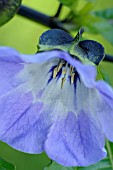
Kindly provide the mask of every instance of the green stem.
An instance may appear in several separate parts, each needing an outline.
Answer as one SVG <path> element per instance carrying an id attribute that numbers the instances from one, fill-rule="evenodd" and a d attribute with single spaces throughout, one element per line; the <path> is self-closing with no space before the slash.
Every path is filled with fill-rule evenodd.
<path id="1" fill-rule="evenodd" d="M 106 145 L 109 157 L 112 169 L 113 170 L 113 158 L 112 151 L 111 150 L 109 141 L 106 140 Z"/>

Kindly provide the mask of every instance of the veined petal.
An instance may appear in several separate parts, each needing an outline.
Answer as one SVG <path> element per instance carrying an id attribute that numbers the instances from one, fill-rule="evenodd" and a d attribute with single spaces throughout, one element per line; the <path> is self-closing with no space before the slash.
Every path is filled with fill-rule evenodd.
<path id="1" fill-rule="evenodd" d="M 95 122 L 89 118 L 87 114 L 81 111 L 81 112 L 77 118 L 74 113 L 69 112 L 65 119 L 63 119 L 56 121 L 52 127 L 47 139 L 45 147 L 45 149 L 49 157 L 61 164 L 65 166 L 87 166 L 96 162 L 97 162 L 107 155 L 106 154 L 103 148 L 99 146 L 98 141 L 99 143 L 101 133 L 100 128 L 99 130 L 97 125 L 97 128 Z"/>
<path id="2" fill-rule="evenodd" d="M 14 49 L 9 47 L 4 46 L 0 46 L 0 61 L 5 61 L 3 62 L 7 61 L 5 62 L 18 63 L 22 63 L 22 61 L 20 57 L 20 54 L 18 53 L 19 52 Z"/>
<path id="3" fill-rule="evenodd" d="M 0 53 L 0 110 L 0 140 L 4 141 L 13 147 L 19 150 L 30 153 L 41 153 L 44 149 L 44 144 L 48 131 L 51 121 L 49 118 L 47 110 L 48 109 L 44 110 L 43 103 L 41 99 L 40 101 L 41 94 L 46 86 L 50 77 L 49 72 L 50 68 L 55 64 L 56 60 L 53 61 L 53 63 L 38 64 L 32 63 L 28 64 L 24 63 L 20 58 L 19 54 L 14 50 L 9 48 L 1 48 Z M 5 50 L 9 50 L 9 54 L 7 51 Z"/>
<path id="4" fill-rule="evenodd" d="M 17 74 L 23 69 L 23 65 L 21 64 L 21 60 L 18 58 L 19 54 L 15 51 L 17 50 L 13 50 L 9 48 L 9 51 L 7 51 L 7 48 L 3 47 L 5 48 L 0 48 L 0 96 L 4 95 L 8 92 L 18 87 L 19 85 L 20 84 L 24 82 L 23 80 L 23 82 L 19 80 L 16 80 L 15 78 L 16 74 Z"/>
<path id="5" fill-rule="evenodd" d="M 110 127 L 113 125 L 107 126 L 103 125 L 105 120 L 102 118 L 101 113 L 106 114 L 102 109 L 103 103 L 107 103 L 106 108 L 111 114 L 112 110 L 108 109 L 108 104 L 110 101 L 109 108 L 112 108 L 112 101 L 113 97 L 110 96 L 110 89 L 105 93 L 101 88 L 101 84 L 104 90 L 109 89 L 106 85 L 100 82 L 95 82 L 96 72 L 95 66 L 85 65 L 73 58 L 66 52 L 55 50 L 53 51 L 43 52 L 33 55 L 26 55 L 18 54 L 15 50 L 5 47 L 0 49 L 0 76 L 1 80 L 0 113 L 0 139 L 6 142 L 15 148 L 22 151 L 30 153 L 39 153 L 45 150 L 49 156 L 49 157 L 62 164 L 68 166 L 87 166 L 100 160 L 107 155 L 104 149 L 104 132 L 109 139 L 111 134 Z M 75 76 L 76 80 L 74 83 L 70 83 L 69 73 L 66 76 L 66 81 L 61 90 L 61 85 L 62 75 L 53 79 L 53 68 L 58 65 L 61 58 L 66 61 L 75 68 L 79 75 L 79 79 Z M 105 129 L 106 127 L 109 131 L 108 137 Z M 9 50 L 10 55 L 8 57 L 8 52 L 4 51 Z M 100 107 L 97 106 L 101 103 Z M 60 150 L 61 154 L 58 154 Z"/>
<path id="6" fill-rule="evenodd" d="M 106 156 L 106 153 L 104 147 L 104 135 L 102 134 L 102 130 L 99 122 L 96 116 L 96 114 L 94 108 L 96 104 L 96 100 L 95 89 L 89 89 L 85 87 L 83 83 L 78 81 L 77 79 L 75 97 L 73 98 L 74 104 L 63 117 L 58 117 L 54 122 L 50 129 L 50 131 L 47 137 L 48 137 L 45 144 L 45 150 L 50 158 L 61 164 L 65 166 L 87 166 L 89 165 L 97 162 Z M 87 94 L 87 99 L 86 97 Z"/>
<path id="7" fill-rule="evenodd" d="M 57 64 L 58 64 L 59 60 L 58 58 L 54 59 L 54 60 L 42 63 L 26 63 L 22 60 L 18 59 L 18 57 L 21 58 L 17 52 L 15 56 L 15 49 L 12 53 L 8 61 L 8 53 L 5 53 L 6 48 L 3 48 L 0 54 L 0 62 L 3 68 L 0 72 L 2 83 L 7 82 L 5 89 L 5 93 L 2 93 L 4 89 L 1 89 L 0 104 L 0 139 L 4 141 L 13 147 L 19 150 L 30 153 L 41 153 L 44 149 L 44 145 L 50 125 L 54 122 L 56 118 L 64 116 L 68 109 L 73 108 L 73 98 L 74 93 L 71 94 L 71 91 L 68 92 L 66 88 L 63 88 L 61 93 L 61 80 L 59 79 L 57 80 L 55 79 L 49 82 L 52 73 L 50 69 Z M 9 71 L 9 76 L 6 77 L 2 75 L 7 75 L 7 64 L 12 67 L 11 74 Z M 69 80 L 67 84 L 66 82 L 66 87 L 68 86 L 68 90 L 70 85 L 70 81 Z M 11 83 L 16 84 L 14 83 L 18 82 L 18 86 L 14 87 Z M 20 65 L 20 69 L 16 73 L 15 71 Z M 67 102 L 67 98 L 70 97 L 68 104 Z M 12 77 L 12 83 L 9 82 Z M 74 91 L 72 86 L 70 90 Z M 45 57 L 45 52 L 42 57 Z M 10 83 L 10 89 L 8 86 Z M 13 57 L 13 52 L 14 52 L 14 56 Z M 57 110 L 57 115 L 56 113 Z"/>
<path id="8" fill-rule="evenodd" d="M 106 82 L 102 81 L 98 81 L 97 83 L 96 81 L 96 87 L 99 93 L 99 96 L 97 98 L 97 107 L 96 105 L 97 111 L 97 115 L 99 119 L 102 126 L 103 132 L 104 132 L 106 137 L 111 141 L 113 141 L 113 131 L 112 133 L 113 125 L 113 90 Z"/>
<path id="9" fill-rule="evenodd" d="M 32 94 L 30 93 L 23 93 L 25 92 L 21 90 L 23 89 L 16 89 L 16 90 L 4 97 L 3 96 L 1 100 L 0 98 L 0 140 L 4 141 L 5 142 L 12 146 L 14 148 L 24 152 L 33 153 L 41 152 L 42 151 L 43 139 L 44 141 L 43 136 L 45 137 L 46 136 L 43 125 L 42 125 L 40 116 L 40 112 L 43 106 L 43 103 L 39 102 L 38 102 L 34 104 L 31 102 L 33 101 Z M 38 113 L 37 111 L 38 109 Z"/>
<path id="10" fill-rule="evenodd" d="M 26 62 L 34 62 L 38 63 L 46 61 L 51 59 L 58 58 L 64 59 L 66 61 L 71 65 L 76 68 L 77 71 L 81 77 L 82 80 L 86 86 L 90 88 L 94 87 L 95 80 L 96 76 L 96 68 L 92 65 L 93 66 L 86 64 L 88 65 L 85 65 L 73 58 L 67 53 L 66 52 L 54 50 L 54 51 L 45 52 L 43 53 L 39 53 L 34 56 L 34 57 L 30 55 L 29 56 L 23 55 L 21 55 L 21 58 Z M 44 58 L 44 53 L 45 53 L 45 57 Z"/>
<path id="11" fill-rule="evenodd" d="M 100 94 L 108 104 L 108 106 L 109 104 L 112 109 L 113 107 L 113 88 L 109 86 L 106 82 L 99 80 L 101 81 L 97 81 L 95 84 L 95 86 L 98 90 Z"/>
<path id="12" fill-rule="evenodd" d="M 76 68 L 77 71 L 80 75 L 82 80 L 86 86 L 90 88 L 94 87 L 96 75 L 96 68 L 92 65 L 93 66 L 89 65 L 85 65 L 73 58 L 66 52 L 56 50 L 52 50 L 54 51 L 41 52 L 34 55 L 25 55 L 21 54 L 17 56 L 15 55 L 11 58 L 14 60 L 16 59 L 14 58 L 19 58 L 19 60 L 21 60 L 24 64 L 24 62 L 27 63 L 43 63 L 49 60 L 51 60 L 51 61 L 56 58 L 56 59 L 60 58 L 65 60 L 71 65 Z M 13 49 L 4 47 L 5 48 L 1 47 L 3 51 L 7 49 L 7 51 L 12 51 L 12 54 L 15 53 L 15 49 L 13 53 Z"/>

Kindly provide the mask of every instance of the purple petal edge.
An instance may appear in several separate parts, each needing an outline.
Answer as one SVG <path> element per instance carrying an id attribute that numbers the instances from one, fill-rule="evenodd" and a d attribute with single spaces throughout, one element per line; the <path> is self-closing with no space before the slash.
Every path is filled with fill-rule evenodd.
<path id="1" fill-rule="evenodd" d="M 86 86 L 90 88 L 94 87 L 95 83 L 96 74 L 96 70 L 95 66 L 91 65 L 85 65 L 73 58 L 66 52 L 56 50 L 44 52 L 41 52 L 34 55 L 28 55 L 20 54 L 14 49 L 7 47 L 0 47 L 0 59 L 7 60 L 9 62 L 14 62 L 36 63 L 42 63 L 47 61 L 51 59 L 58 58 L 60 58 L 66 60 L 71 65 L 76 68 L 76 69 L 80 75 L 82 80 Z M 9 55 L 10 57 L 7 56 Z"/>

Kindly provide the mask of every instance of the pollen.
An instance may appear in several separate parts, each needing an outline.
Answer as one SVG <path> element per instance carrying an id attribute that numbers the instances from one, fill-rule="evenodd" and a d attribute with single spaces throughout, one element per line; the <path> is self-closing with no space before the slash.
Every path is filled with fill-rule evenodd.
<path id="1" fill-rule="evenodd" d="M 75 74 L 74 69 L 75 71 L 74 67 L 71 66 L 67 63 L 65 62 L 67 61 L 61 60 L 55 68 L 54 67 L 53 74 L 53 78 L 56 78 L 59 73 L 59 72 L 62 68 L 61 81 L 61 89 L 62 89 L 66 81 L 66 78 L 69 76 L 67 75 L 69 72 L 70 78 L 70 83 L 73 84 L 74 84 L 75 76 Z"/>
<path id="2" fill-rule="evenodd" d="M 74 84 L 75 74 L 76 73 L 72 73 L 71 76 L 71 84 Z"/>
<path id="3" fill-rule="evenodd" d="M 61 83 L 61 90 L 63 88 L 64 84 L 64 83 L 66 80 L 65 76 L 64 78 L 63 76 Z"/>
<path id="4" fill-rule="evenodd" d="M 56 78 L 58 72 L 57 67 L 56 67 L 53 72 L 53 78 Z"/>

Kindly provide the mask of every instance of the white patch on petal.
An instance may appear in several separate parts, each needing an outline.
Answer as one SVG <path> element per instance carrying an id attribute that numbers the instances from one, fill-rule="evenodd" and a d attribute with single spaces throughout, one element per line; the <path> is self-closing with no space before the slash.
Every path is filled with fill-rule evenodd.
<path id="1" fill-rule="evenodd" d="M 50 69 L 54 66 L 58 64 L 59 60 L 60 59 L 56 59 L 56 60 L 44 63 L 45 64 L 25 64 L 24 66 L 24 70 L 21 71 L 17 76 L 18 79 L 25 80 L 26 83 L 25 84 L 23 87 L 25 92 L 26 92 L 32 91 L 33 99 L 33 103 L 40 101 L 44 102 L 45 107 L 44 108 L 51 110 L 51 115 L 52 119 L 54 119 L 59 116 L 61 117 L 65 115 L 68 111 L 72 111 L 76 110 L 75 102 L 76 104 L 75 97 L 75 89 L 73 84 L 70 84 L 70 82 L 67 73 L 66 81 L 64 84 L 63 88 L 61 90 L 61 83 L 62 75 L 57 81 L 57 77 L 55 80 L 54 77 L 50 83 L 48 83 L 48 81 L 52 73 L 48 73 Z M 53 114 L 53 113 L 55 113 L 54 117 Z"/>
<path id="2" fill-rule="evenodd" d="M 83 110 L 92 112 L 94 115 L 94 116 L 96 115 L 95 111 L 95 107 L 97 107 L 97 98 L 99 97 L 98 90 L 97 92 L 96 88 L 88 88 L 84 85 L 82 81 L 80 82 L 79 80 L 77 81 L 76 90 L 77 106 L 77 110 L 78 114 L 81 109 L 83 109 Z"/>
<path id="3" fill-rule="evenodd" d="M 59 59 L 56 59 L 56 60 L 48 62 L 41 64 L 24 64 L 24 69 L 17 75 L 17 79 L 24 80 L 26 82 L 23 87 L 25 92 L 33 91 L 32 92 L 32 93 L 34 100 L 33 102 L 37 102 L 37 95 L 40 90 L 41 89 L 45 88 L 50 77 L 50 74 L 52 73 L 48 73 L 52 67 L 53 66 L 58 64 Z"/>

